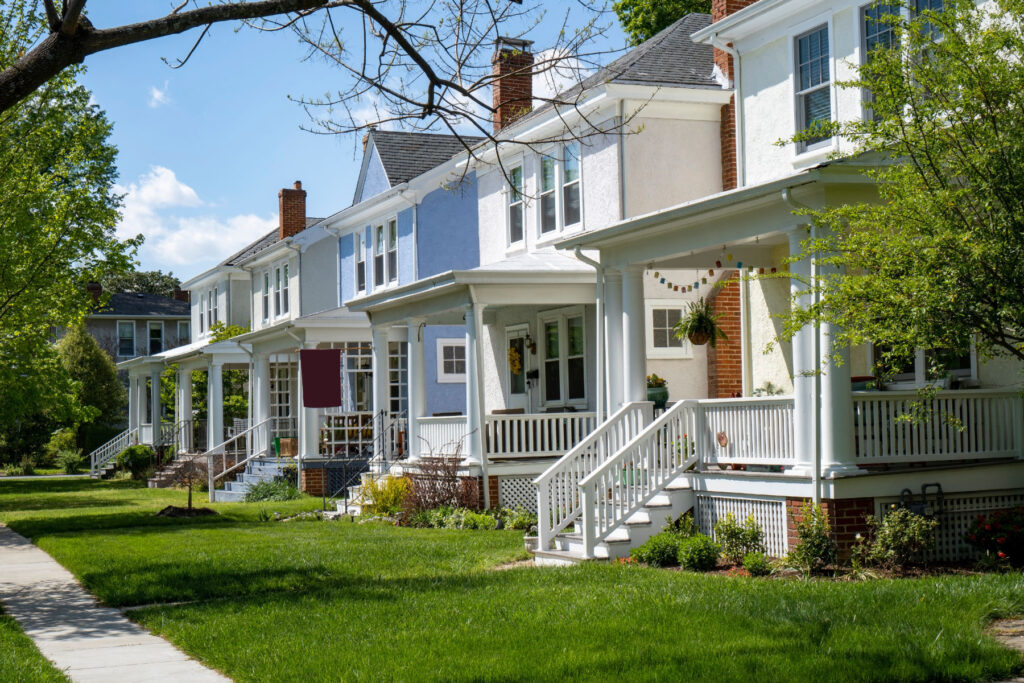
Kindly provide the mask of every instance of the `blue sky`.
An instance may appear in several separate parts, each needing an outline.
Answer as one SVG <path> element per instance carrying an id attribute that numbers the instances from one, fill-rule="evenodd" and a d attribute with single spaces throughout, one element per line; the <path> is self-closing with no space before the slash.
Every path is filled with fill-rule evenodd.
<path id="1" fill-rule="evenodd" d="M 185 68 L 173 70 L 160 59 L 175 60 L 187 54 L 199 33 L 195 31 L 92 55 L 86 61 L 87 71 L 82 80 L 114 124 L 112 142 L 119 148 L 120 191 L 128 194 L 119 232 L 124 236 L 142 233 L 147 239 L 139 254 L 140 268 L 170 271 L 185 281 L 277 225 L 277 191 L 300 179 L 307 192 L 307 214 L 324 217 L 350 204 L 358 169 L 359 135 L 317 135 L 299 129 L 310 121 L 302 108 L 287 97 L 317 95 L 340 86 L 340 72 L 320 62 L 302 62 L 305 52 L 295 36 L 287 31 L 269 34 L 229 25 L 214 25 Z M 168 1 L 140 0 L 133 2 L 92 2 L 88 6 L 93 25 L 104 27 L 144 20 L 168 11 Z M 542 50 L 562 23 L 553 13 L 530 36 Z M 619 50 L 626 42 L 616 24 L 600 45 Z M 561 3 L 547 3 L 556 13 Z"/>

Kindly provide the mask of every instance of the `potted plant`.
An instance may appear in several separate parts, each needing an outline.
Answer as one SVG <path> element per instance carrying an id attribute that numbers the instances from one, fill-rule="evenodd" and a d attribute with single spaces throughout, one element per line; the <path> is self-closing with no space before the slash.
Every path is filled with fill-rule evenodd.
<path id="1" fill-rule="evenodd" d="M 702 297 L 696 301 L 690 302 L 687 314 L 675 325 L 674 332 L 677 338 L 687 338 L 693 345 L 702 345 L 708 343 L 715 349 L 718 339 L 727 340 L 728 338 L 717 322 L 721 315 L 715 313 L 710 303 Z"/>
<path id="2" fill-rule="evenodd" d="M 654 403 L 654 408 L 660 410 L 665 409 L 669 395 L 666 380 L 653 373 L 647 376 L 647 400 Z"/>

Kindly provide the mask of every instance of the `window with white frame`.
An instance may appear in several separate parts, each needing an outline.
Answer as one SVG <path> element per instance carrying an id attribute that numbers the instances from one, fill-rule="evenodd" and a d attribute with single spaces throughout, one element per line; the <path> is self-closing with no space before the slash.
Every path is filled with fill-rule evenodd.
<path id="1" fill-rule="evenodd" d="M 509 246 L 521 243 L 524 237 L 524 212 L 523 189 L 523 169 L 521 164 L 508 170 L 507 209 L 508 233 L 507 237 Z"/>
<path id="2" fill-rule="evenodd" d="M 135 354 L 135 325 L 134 321 L 118 321 L 117 325 L 118 341 L 118 357 L 133 357 Z"/>
<path id="3" fill-rule="evenodd" d="M 898 366 L 892 369 L 892 373 L 884 378 L 890 388 L 918 388 L 930 383 L 946 384 L 947 379 L 954 382 L 976 381 L 978 377 L 977 352 L 973 346 L 968 352 L 960 353 L 945 349 L 917 349 L 912 358 L 898 359 Z M 871 345 L 869 356 L 872 360 L 872 372 L 877 376 L 878 372 L 893 363 L 893 359 L 888 357 L 889 348 L 883 345 Z"/>
<path id="4" fill-rule="evenodd" d="M 676 325 L 684 315 L 684 301 L 670 299 L 660 300 L 656 299 L 645 301 L 645 307 L 647 336 L 647 357 L 652 358 L 692 358 L 692 348 L 688 340 L 676 338 L 674 329 Z"/>
<path id="5" fill-rule="evenodd" d="M 813 29 L 796 38 L 796 65 L 797 87 L 796 93 L 797 127 L 798 132 L 805 131 L 820 123 L 828 123 L 832 120 L 831 103 L 831 82 L 828 26 L 824 25 Z M 819 136 L 799 142 L 798 151 L 804 151 L 824 146 L 830 139 L 826 136 Z"/>
<path id="6" fill-rule="evenodd" d="M 213 325 L 220 321 L 219 320 L 218 303 L 219 305 L 219 288 L 215 287 L 213 291 L 212 300 L 212 315 Z"/>
<path id="7" fill-rule="evenodd" d="M 354 235 L 355 262 L 356 292 L 366 292 L 366 262 L 365 239 L 363 232 L 361 231 Z"/>
<path id="8" fill-rule="evenodd" d="M 550 156 L 545 155 L 540 158 L 540 177 L 539 181 L 540 189 L 539 205 L 540 209 L 540 231 L 542 235 L 555 232 L 558 227 L 556 184 L 557 166 L 556 160 Z"/>
<path id="9" fill-rule="evenodd" d="M 543 335 L 543 351 L 542 396 L 546 405 L 551 406 L 581 405 L 586 403 L 586 351 L 584 318 L 581 311 L 577 310 L 555 315 L 548 315 L 541 318 L 541 328 Z"/>
<path id="10" fill-rule="evenodd" d="M 282 312 L 286 314 L 290 311 L 290 287 L 289 285 L 290 281 L 289 264 L 285 263 L 282 267 Z"/>
<path id="11" fill-rule="evenodd" d="M 407 350 L 408 344 L 404 342 L 388 342 L 389 353 L 388 358 L 388 365 L 389 407 L 391 412 L 396 414 L 406 410 L 408 406 L 408 355 Z"/>
<path id="12" fill-rule="evenodd" d="M 398 279 L 397 250 L 398 250 L 398 236 L 397 219 L 392 219 L 388 221 L 387 249 L 387 261 L 388 283 L 396 283 Z"/>
<path id="13" fill-rule="evenodd" d="M 209 290 L 207 294 L 207 301 L 206 318 L 207 330 L 212 329 L 214 322 L 214 316 L 215 296 L 213 290 Z"/>
<path id="14" fill-rule="evenodd" d="M 896 38 L 893 19 L 901 14 L 901 5 L 890 3 L 873 3 L 861 8 L 862 36 L 862 64 L 867 64 L 871 58 L 873 52 L 880 49 L 889 49 L 895 46 Z M 865 90 L 863 96 L 866 120 L 875 118 L 872 108 L 874 97 L 870 90 Z"/>
<path id="15" fill-rule="evenodd" d="M 578 142 L 573 142 L 563 146 L 562 183 L 562 202 L 563 226 L 567 228 L 579 223 L 581 218 L 580 187 L 580 147 Z"/>
<path id="16" fill-rule="evenodd" d="M 148 351 L 149 355 L 157 354 L 162 352 L 164 348 L 163 335 L 163 322 L 159 321 L 150 321 L 148 324 Z"/>
<path id="17" fill-rule="evenodd" d="M 282 311 L 281 306 L 282 274 L 280 266 L 273 269 L 274 279 L 273 297 L 274 307 L 274 317 L 280 316 Z"/>
<path id="18" fill-rule="evenodd" d="M 190 323 L 187 321 L 178 321 L 177 326 L 177 332 L 178 344 L 180 345 L 189 343 L 190 339 Z"/>
<path id="19" fill-rule="evenodd" d="M 384 226 L 380 224 L 374 228 L 373 236 L 374 270 L 374 284 L 376 288 L 385 284 L 385 263 L 386 241 Z"/>
<path id="20" fill-rule="evenodd" d="M 206 298 L 204 293 L 200 295 L 198 310 L 198 316 L 199 330 L 201 334 L 205 331 L 205 314 Z"/>
<path id="21" fill-rule="evenodd" d="M 264 272 L 263 275 L 262 302 L 262 320 L 265 321 L 269 320 L 270 316 L 270 272 Z"/>
<path id="22" fill-rule="evenodd" d="M 437 343 L 437 382 L 442 383 L 464 383 L 466 379 L 466 344 L 464 338 L 438 338 Z"/>
<path id="23" fill-rule="evenodd" d="M 938 13 L 942 11 L 944 7 L 944 0 L 912 0 L 911 5 L 915 16 L 920 16 L 923 12 L 928 11 Z M 930 33 L 933 40 L 939 40 L 941 37 L 941 29 L 933 24 L 929 21 L 924 21 L 924 28 L 926 32 Z"/>

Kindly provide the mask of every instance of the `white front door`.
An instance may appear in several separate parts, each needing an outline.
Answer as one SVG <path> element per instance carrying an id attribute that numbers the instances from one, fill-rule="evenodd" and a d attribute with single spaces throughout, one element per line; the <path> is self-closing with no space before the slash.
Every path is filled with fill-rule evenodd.
<path id="1" fill-rule="evenodd" d="M 527 376 L 530 354 L 527 342 L 529 330 L 527 324 L 506 328 L 506 382 L 507 390 L 506 405 L 508 409 L 520 409 L 526 412 L 530 412 L 529 387 Z"/>

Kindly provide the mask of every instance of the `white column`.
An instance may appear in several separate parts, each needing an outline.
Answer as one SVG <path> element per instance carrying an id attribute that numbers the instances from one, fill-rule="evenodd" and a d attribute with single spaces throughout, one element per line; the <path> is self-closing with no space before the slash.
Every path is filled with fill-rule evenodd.
<path id="1" fill-rule="evenodd" d="M 425 330 L 423 318 L 413 318 L 408 320 L 407 338 L 408 346 L 408 389 L 409 395 L 408 408 L 407 449 L 410 459 L 416 459 L 420 452 L 420 441 L 418 435 L 418 420 L 425 415 L 426 403 L 425 384 L 426 380 L 424 342 L 423 337 Z"/>
<path id="2" fill-rule="evenodd" d="M 630 265 L 624 270 L 622 288 L 622 320 L 623 398 L 624 402 L 646 401 L 646 361 L 643 283 L 643 265 Z"/>
<path id="3" fill-rule="evenodd" d="M 207 408 L 208 448 L 212 448 L 224 442 L 223 409 L 223 388 L 222 361 L 211 359 L 209 363 L 207 389 Z"/>
<path id="4" fill-rule="evenodd" d="M 307 408 L 303 406 L 304 399 L 303 394 L 301 367 L 298 378 L 299 386 L 298 390 L 299 400 L 299 417 L 300 421 L 299 432 L 299 459 L 314 458 L 320 456 L 320 410 L 316 408 Z M 316 349 L 317 342 L 304 342 L 304 349 Z"/>
<path id="5" fill-rule="evenodd" d="M 484 435 L 486 411 L 483 392 L 482 343 L 482 332 L 483 304 L 470 304 L 466 309 L 465 321 L 466 333 L 466 384 L 467 398 L 466 402 L 467 416 L 468 447 L 467 460 L 475 462 L 480 465 L 484 499 L 484 505 L 487 509 L 491 506 L 488 482 L 488 464 L 484 446 L 485 442 Z"/>
<path id="6" fill-rule="evenodd" d="M 619 410 L 623 401 L 622 346 L 623 342 L 622 311 L 622 276 L 620 272 L 610 268 L 605 271 L 606 284 L 605 289 L 605 304 L 606 354 L 604 371 L 607 383 L 606 401 L 608 416 Z"/>
<path id="7" fill-rule="evenodd" d="M 175 410 L 176 421 L 179 425 L 179 450 L 191 451 L 193 447 L 192 440 L 193 429 L 192 424 L 192 384 L 191 371 L 179 368 L 177 374 L 177 386 Z"/>
<path id="8" fill-rule="evenodd" d="M 161 445 L 160 441 L 161 423 L 161 400 L 160 396 L 161 382 L 162 366 L 153 365 L 150 370 L 150 395 L 152 432 L 152 439 L 154 447 Z"/>
<path id="9" fill-rule="evenodd" d="M 267 353 L 252 353 L 252 380 L 251 384 L 253 408 L 252 426 L 262 423 L 270 417 L 270 359 Z M 264 427 L 253 432 L 254 452 L 268 451 L 270 443 L 264 443 L 265 435 L 272 433 L 271 429 Z"/>
<path id="10" fill-rule="evenodd" d="M 794 406 L 793 431 L 796 464 L 791 469 L 792 473 L 810 477 L 814 469 L 817 440 L 817 400 L 816 390 L 818 369 L 815 354 L 815 341 L 816 331 L 813 326 L 807 325 L 794 334 L 792 341 L 792 358 Z M 790 293 L 802 307 L 810 304 L 809 283 L 811 275 L 810 260 L 806 259 L 790 263 L 790 271 L 793 276 L 790 280 Z M 801 252 L 801 241 L 807 238 L 806 230 L 801 227 L 789 233 L 790 256 L 795 256 Z"/>
<path id="11" fill-rule="evenodd" d="M 386 420 L 390 412 L 389 379 L 388 326 L 373 326 L 372 331 L 372 339 L 373 361 L 372 365 L 373 379 L 373 395 L 374 429 L 379 430 L 386 425 L 380 420 Z M 374 457 L 381 458 L 385 457 L 382 451 L 384 442 L 381 434 L 375 434 L 375 450 Z"/>

